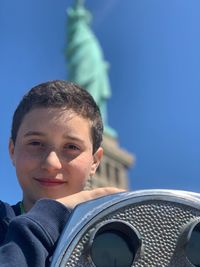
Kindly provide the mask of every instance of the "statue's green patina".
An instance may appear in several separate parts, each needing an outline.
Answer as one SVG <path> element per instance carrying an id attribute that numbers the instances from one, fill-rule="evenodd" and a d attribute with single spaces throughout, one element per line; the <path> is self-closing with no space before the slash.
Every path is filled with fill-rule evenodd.
<path id="1" fill-rule="evenodd" d="M 108 68 L 109 64 L 105 61 L 103 56 L 103 52 L 99 43 L 97 39 L 90 28 L 90 24 L 92 17 L 91 13 L 84 7 L 84 0 L 76 0 L 74 6 L 67 10 L 68 14 L 68 22 L 67 51 L 68 75 L 68 79 L 77 83 L 84 87 L 94 98 L 100 108 L 106 132 L 114 137 L 116 136 L 116 132 L 108 126 L 107 109 L 107 101 L 111 95 L 111 90 L 108 75 Z"/>

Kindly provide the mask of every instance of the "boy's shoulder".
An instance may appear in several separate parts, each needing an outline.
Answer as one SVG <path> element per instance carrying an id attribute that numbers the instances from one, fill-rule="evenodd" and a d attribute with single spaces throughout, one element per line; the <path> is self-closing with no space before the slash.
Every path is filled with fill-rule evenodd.
<path id="1" fill-rule="evenodd" d="M 19 203 L 16 203 L 18 204 L 12 206 L 7 203 L 0 200 L 0 218 L 1 220 L 5 218 L 11 219 L 16 216 L 17 216 L 20 210 Z"/>
<path id="2" fill-rule="evenodd" d="M 16 214 L 14 209 L 13 206 L 12 206 L 5 202 L 1 201 L 0 202 L 0 234 L 1 232 L 0 239 L 0 245 L 1 245 L 4 239 L 6 232 L 7 232 L 10 221 L 15 217 L 16 217 Z"/>

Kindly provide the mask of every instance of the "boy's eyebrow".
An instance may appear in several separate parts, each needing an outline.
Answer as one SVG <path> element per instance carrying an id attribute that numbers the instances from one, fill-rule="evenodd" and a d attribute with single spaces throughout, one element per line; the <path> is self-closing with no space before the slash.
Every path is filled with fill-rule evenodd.
<path id="1" fill-rule="evenodd" d="M 29 131 L 23 135 L 25 136 L 23 137 L 36 136 L 46 136 L 46 134 L 42 132 L 36 131 Z M 67 135 L 62 136 L 66 139 L 72 139 L 70 140 L 74 141 L 84 142 L 84 140 L 78 137 L 66 134 Z"/>
<path id="2" fill-rule="evenodd" d="M 74 141 L 80 141 L 84 142 L 84 140 L 78 137 L 69 135 L 64 135 L 63 137 L 66 139 L 70 139 Z"/>
<path id="3" fill-rule="evenodd" d="M 28 131 L 28 132 L 24 134 L 24 137 L 33 136 L 31 135 L 45 136 L 45 134 L 41 132 L 35 131 Z"/>

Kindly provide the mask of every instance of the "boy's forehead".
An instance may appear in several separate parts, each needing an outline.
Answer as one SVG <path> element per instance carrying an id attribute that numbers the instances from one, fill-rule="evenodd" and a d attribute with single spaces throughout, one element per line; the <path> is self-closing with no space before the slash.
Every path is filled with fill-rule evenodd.
<path id="1" fill-rule="evenodd" d="M 84 118 L 83 117 L 82 115 L 77 113 L 77 112 L 70 108 L 70 109 L 66 107 L 35 107 L 29 111 L 25 116 L 30 117 L 41 114 L 41 116 L 57 117 L 57 118 L 60 117 L 72 118 L 76 116 Z"/>
<path id="2" fill-rule="evenodd" d="M 62 126 L 63 125 L 67 126 L 69 124 L 73 123 L 75 120 L 80 122 L 87 122 L 89 128 L 91 128 L 92 124 L 91 120 L 90 120 L 75 112 L 74 110 L 65 108 L 61 108 L 37 107 L 28 112 L 25 116 L 21 126 L 25 124 L 24 126 L 32 128 L 37 125 L 38 127 L 38 125 L 42 127 L 46 125 L 52 124 L 56 125 L 58 124 Z"/>

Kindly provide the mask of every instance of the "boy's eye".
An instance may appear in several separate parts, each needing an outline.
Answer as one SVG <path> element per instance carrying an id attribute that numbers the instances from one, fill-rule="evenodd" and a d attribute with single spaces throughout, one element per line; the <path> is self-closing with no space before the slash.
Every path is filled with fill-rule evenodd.
<path id="1" fill-rule="evenodd" d="M 67 157 L 69 159 L 73 159 L 78 156 L 79 156 L 81 152 L 81 148 L 75 144 L 66 144 L 64 147 L 64 153 L 65 157 Z"/>
<path id="2" fill-rule="evenodd" d="M 72 144 L 68 144 L 64 146 L 64 149 L 65 153 L 70 154 L 76 155 L 80 153 L 80 147 L 76 145 Z"/>
<path id="3" fill-rule="evenodd" d="M 45 145 L 39 141 L 32 141 L 28 143 L 28 145 L 33 146 L 38 146 L 42 147 Z"/>
<path id="4" fill-rule="evenodd" d="M 77 146 L 73 144 L 69 144 L 65 146 L 65 149 L 76 151 L 80 150 L 81 149 Z"/>

